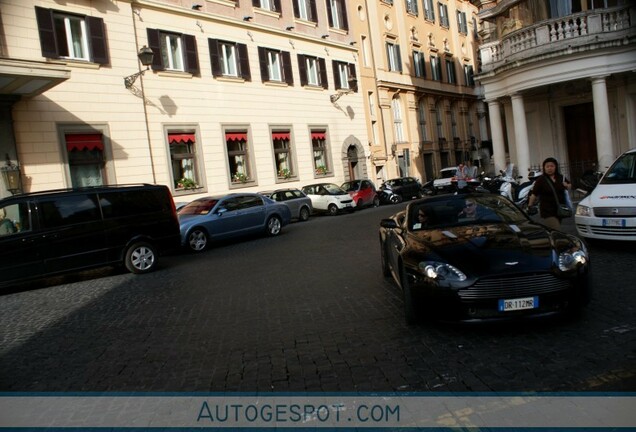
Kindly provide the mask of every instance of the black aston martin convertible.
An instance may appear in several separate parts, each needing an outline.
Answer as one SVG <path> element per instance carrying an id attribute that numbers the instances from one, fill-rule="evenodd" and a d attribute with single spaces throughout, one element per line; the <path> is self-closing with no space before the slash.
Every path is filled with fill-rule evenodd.
<path id="1" fill-rule="evenodd" d="M 412 323 L 421 318 L 468 321 L 513 318 L 531 315 L 545 315 L 568 311 L 577 311 L 589 302 L 588 276 L 590 264 L 585 244 L 577 237 L 550 229 L 533 221 L 506 198 L 493 194 L 475 194 L 434 196 L 411 202 L 405 210 L 381 221 L 380 240 L 383 274 L 395 280 L 403 292 L 406 322 Z"/>

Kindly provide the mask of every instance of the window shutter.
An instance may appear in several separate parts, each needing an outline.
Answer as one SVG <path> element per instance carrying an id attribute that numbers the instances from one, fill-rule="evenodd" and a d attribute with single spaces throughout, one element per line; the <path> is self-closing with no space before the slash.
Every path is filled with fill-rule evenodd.
<path id="1" fill-rule="evenodd" d="M 220 61 L 219 50 L 219 41 L 215 39 L 208 39 L 211 64 L 212 75 L 215 77 L 223 75 L 222 74 Z"/>
<path id="2" fill-rule="evenodd" d="M 291 57 L 289 52 L 283 51 L 281 54 L 283 61 L 283 65 L 284 81 L 289 85 L 293 85 L 294 81 L 293 80 L 293 75 L 292 68 Z"/>
<path id="3" fill-rule="evenodd" d="M 402 72 L 402 67 L 401 52 L 400 47 L 397 43 L 395 46 L 397 61 L 397 71 Z"/>
<path id="4" fill-rule="evenodd" d="M 280 0 L 273 0 L 273 10 L 277 12 L 281 12 L 281 5 Z"/>
<path id="5" fill-rule="evenodd" d="M 186 63 L 185 68 L 186 71 L 194 75 L 199 75 L 200 73 L 198 61 L 197 48 L 196 40 L 195 36 L 189 35 L 183 35 L 181 36 L 183 43 Z"/>
<path id="6" fill-rule="evenodd" d="M 154 56 L 153 57 L 152 70 L 164 70 L 165 68 L 163 64 L 163 58 L 160 45 L 160 37 L 158 29 L 153 29 L 147 28 L 148 45 L 153 51 Z"/>
<path id="7" fill-rule="evenodd" d="M 348 64 L 348 71 L 350 79 L 355 78 L 357 81 L 356 69 L 355 64 Z M 358 88 L 357 83 L 355 87 L 356 88 L 349 88 L 355 92 L 359 91 L 358 90 Z"/>
<path id="8" fill-rule="evenodd" d="M 308 83 L 307 72 L 306 63 L 306 59 L 304 55 L 298 54 L 297 57 L 300 76 L 300 82 L 301 86 L 306 86 Z"/>
<path id="9" fill-rule="evenodd" d="M 346 5 L 344 1 L 340 1 L 341 6 L 342 16 L 341 25 L 342 25 L 341 29 L 344 30 L 348 30 L 349 29 L 348 24 L 347 9 Z"/>
<path id="10" fill-rule="evenodd" d="M 335 61 L 332 61 L 332 68 L 333 72 L 335 89 L 338 90 L 342 88 L 342 84 L 340 78 L 339 67 L 339 63 Z"/>
<path id="11" fill-rule="evenodd" d="M 87 31 L 90 39 L 92 61 L 103 65 L 109 63 L 109 59 L 108 55 L 107 46 L 104 29 L 104 24 L 101 18 L 86 16 Z"/>
<path id="12" fill-rule="evenodd" d="M 251 74 L 248 55 L 247 46 L 246 44 L 237 44 L 237 49 L 239 57 L 240 71 L 240 76 L 247 81 L 251 81 Z"/>
<path id="13" fill-rule="evenodd" d="M 327 9 L 328 21 L 329 27 L 333 27 L 333 19 L 332 14 L 331 1 L 329 0 L 326 1 Z"/>
<path id="14" fill-rule="evenodd" d="M 258 47 L 259 59 L 260 68 L 261 74 L 261 78 L 263 82 L 269 81 L 268 62 L 267 55 L 267 51 L 266 49 L 262 47 Z"/>
<path id="15" fill-rule="evenodd" d="M 321 58 L 319 58 L 320 76 L 321 84 L 324 89 L 328 89 L 329 85 L 328 84 L 328 80 L 326 67 L 326 63 L 325 59 Z"/>
<path id="16" fill-rule="evenodd" d="M 310 11 L 311 15 L 307 18 L 309 18 L 309 21 L 316 22 L 317 22 L 317 15 L 316 0 L 310 0 Z"/>
<path id="17" fill-rule="evenodd" d="M 293 6 L 294 16 L 296 18 L 300 18 L 300 13 L 298 5 L 298 0 L 293 0 L 292 2 Z"/>
<path id="18" fill-rule="evenodd" d="M 253 6 L 258 7 L 262 6 L 261 5 L 260 0 L 253 0 L 252 2 Z"/>
<path id="19" fill-rule="evenodd" d="M 43 57 L 52 58 L 59 58 L 57 47 L 53 18 L 53 10 L 42 8 L 36 6 L 35 8 L 42 55 Z"/>

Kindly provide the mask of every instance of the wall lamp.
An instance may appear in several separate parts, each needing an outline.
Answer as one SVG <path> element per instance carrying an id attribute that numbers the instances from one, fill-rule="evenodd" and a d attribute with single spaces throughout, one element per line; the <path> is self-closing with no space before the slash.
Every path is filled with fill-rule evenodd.
<path id="1" fill-rule="evenodd" d="M 13 195 L 21 192 L 21 182 L 20 169 L 18 165 L 12 163 L 10 159 L 8 154 L 6 154 L 6 166 L 0 167 L 0 171 L 2 174 L 2 178 L 4 182 L 6 189 Z"/>
<path id="2" fill-rule="evenodd" d="M 330 95 L 330 99 L 331 103 L 334 103 L 339 100 L 342 96 L 355 92 L 357 92 L 358 89 L 357 84 L 357 80 L 354 76 L 348 80 L 348 88 L 339 90 L 338 93 Z"/>
<path id="3" fill-rule="evenodd" d="M 143 66 L 147 68 L 124 78 L 125 86 L 128 90 L 131 88 L 138 77 L 144 74 L 145 71 L 148 70 L 153 61 L 154 54 L 151 48 L 143 46 L 138 53 L 139 60 Z"/>

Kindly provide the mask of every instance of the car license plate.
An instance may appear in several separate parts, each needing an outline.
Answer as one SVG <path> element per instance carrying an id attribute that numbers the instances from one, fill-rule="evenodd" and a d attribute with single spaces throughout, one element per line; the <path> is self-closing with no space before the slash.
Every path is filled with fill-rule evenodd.
<path id="1" fill-rule="evenodd" d="M 346 205 L 345 203 L 345 207 L 350 207 L 353 205 L 351 203 L 347 203 Z"/>
<path id="2" fill-rule="evenodd" d="M 605 227 L 625 227 L 626 225 L 626 220 L 624 219 L 603 219 L 601 224 Z"/>
<path id="3" fill-rule="evenodd" d="M 537 295 L 533 297 L 522 298 L 514 299 L 500 299 L 498 308 L 500 312 L 505 312 L 510 311 L 530 309 L 539 308 L 539 299 Z"/>

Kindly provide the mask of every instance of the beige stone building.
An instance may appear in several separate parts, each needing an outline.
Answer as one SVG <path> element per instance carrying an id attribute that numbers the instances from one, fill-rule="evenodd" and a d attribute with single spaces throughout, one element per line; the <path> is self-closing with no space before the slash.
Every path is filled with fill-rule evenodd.
<path id="1" fill-rule="evenodd" d="M 348 1 L 342 0 L 77 0 L 70 3 L 50 0 L 3 0 L 0 6 L 0 164 L 5 172 L 18 165 L 22 191 L 29 192 L 55 188 L 145 182 L 170 185 L 177 201 L 187 201 L 205 194 L 215 194 L 235 190 L 260 191 L 321 181 L 341 183 L 347 179 L 370 177 L 372 168 L 363 94 L 355 89 L 358 56 L 349 28 Z M 149 71 L 139 63 L 138 53 L 148 46 L 154 55 Z M 0 197 L 10 194 L 4 181 L 0 188 Z"/>

